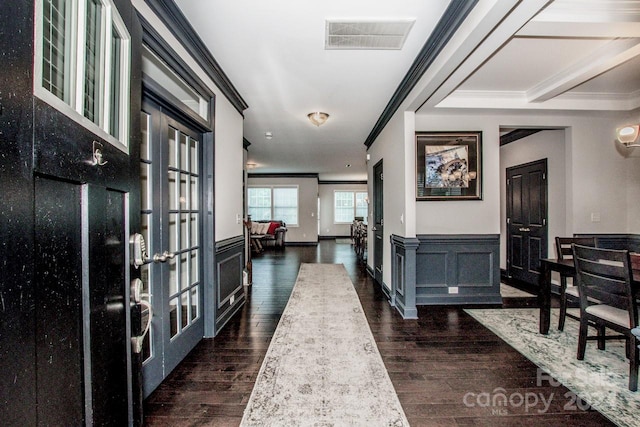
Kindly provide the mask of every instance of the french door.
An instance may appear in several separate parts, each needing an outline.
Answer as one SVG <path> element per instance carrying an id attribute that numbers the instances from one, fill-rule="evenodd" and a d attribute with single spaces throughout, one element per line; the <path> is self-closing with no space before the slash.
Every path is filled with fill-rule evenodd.
<path id="1" fill-rule="evenodd" d="M 202 308 L 203 295 L 201 282 L 202 272 L 202 261 L 201 230 L 202 226 L 201 187 L 202 134 L 165 113 L 160 105 L 150 101 L 144 101 L 141 116 L 142 141 L 141 150 L 141 222 L 149 256 L 148 262 L 141 267 L 146 296 L 153 310 L 143 311 L 143 325 L 151 315 L 151 326 L 143 345 L 143 372 L 144 396 L 147 397 L 199 341 L 204 335 L 204 326 Z"/>

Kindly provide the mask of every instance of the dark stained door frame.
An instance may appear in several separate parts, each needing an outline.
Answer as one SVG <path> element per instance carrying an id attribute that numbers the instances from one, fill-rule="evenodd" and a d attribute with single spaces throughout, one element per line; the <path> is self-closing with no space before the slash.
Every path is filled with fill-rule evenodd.
<path id="1" fill-rule="evenodd" d="M 383 188 L 383 159 L 375 164 L 373 169 L 374 179 L 373 192 L 374 190 L 374 219 L 374 223 L 372 228 L 374 237 L 374 278 L 378 284 L 382 285 L 383 281 L 383 256 L 384 216 L 383 207 L 384 209 L 383 197 L 384 193 Z"/>
<path id="2" fill-rule="evenodd" d="M 548 213 L 547 158 L 536 161 L 508 168 L 506 172 L 507 248 L 507 274 L 511 278 L 535 285 L 538 283 L 540 259 L 547 257 L 548 247 L 548 232 L 547 217 Z"/>

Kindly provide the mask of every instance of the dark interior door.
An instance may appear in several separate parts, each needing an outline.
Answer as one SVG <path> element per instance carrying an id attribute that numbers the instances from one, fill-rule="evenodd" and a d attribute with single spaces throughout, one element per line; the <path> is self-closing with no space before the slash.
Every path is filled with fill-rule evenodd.
<path id="1" fill-rule="evenodd" d="M 384 232 L 383 228 L 384 224 L 383 211 L 383 162 L 381 159 L 374 167 L 374 223 L 373 227 L 374 235 L 374 278 L 379 284 L 383 284 L 383 238 Z"/>
<path id="2" fill-rule="evenodd" d="M 514 167 L 507 169 L 507 199 L 507 250 L 508 276 L 532 284 L 537 284 L 540 268 L 540 259 L 547 257 L 548 238 L 547 233 L 547 160 L 543 159 L 538 161 Z"/>

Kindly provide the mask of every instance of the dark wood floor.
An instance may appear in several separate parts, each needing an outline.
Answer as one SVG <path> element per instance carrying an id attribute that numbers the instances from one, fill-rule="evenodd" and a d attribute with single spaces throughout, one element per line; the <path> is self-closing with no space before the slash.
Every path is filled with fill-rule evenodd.
<path id="1" fill-rule="evenodd" d="M 145 424 L 151 426 L 238 426 L 271 338 L 291 292 L 301 262 L 343 263 L 351 276 L 383 359 L 411 426 L 603 426 L 612 424 L 597 412 L 569 408 L 571 401 L 564 386 L 552 387 L 548 381 L 537 387 L 537 367 L 457 307 L 419 307 L 419 320 L 403 320 L 389 304 L 355 256 L 351 246 L 322 240 L 317 247 L 288 247 L 281 251 L 268 251 L 254 259 L 253 286 L 249 287 L 247 304 L 214 339 L 204 339 L 145 402 Z M 513 402 L 507 406 L 487 406 L 485 398 L 503 392 Z M 521 304 L 531 306 L 531 301 L 513 299 L 505 302 L 511 306 Z M 526 409 L 520 398 L 528 398 L 533 405 L 535 395 L 539 403 Z M 540 397 L 552 402 L 546 411 Z"/>

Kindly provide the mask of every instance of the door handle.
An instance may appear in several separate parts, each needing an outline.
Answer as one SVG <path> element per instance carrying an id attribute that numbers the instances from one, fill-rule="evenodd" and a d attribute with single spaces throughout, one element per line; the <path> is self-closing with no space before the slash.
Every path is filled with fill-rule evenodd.
<path id="1" fill-rule="evenodd" d="M 146 324 L 141 335 L 131 337 L 132 344 L 134 353 L 139 353 L 142 351 L 144 340 L 149 331 L 153 316 L 153 308 L 150 301 L 150 295 L 142 292 L 143 283 L 141 279 L 137 278 L 132 281 L 131 288 L 131 298 L 132 302 L 148 310 L 148 316 Z M 148 299 L 143 299 L 144 296 Z"/>
<path id="2" fill-rule="evenodd" d="M 156 263 L 161 262 L 165 262 L 169 259 L 171 259 L 175 258 L 175 253 L 171 253 L 167 251 L 165 251 L 161 254 L 157 253 L 153 255 L 153 261 Z"/>
<path id="3" fill-rule="evenodd" d="M 530 232 L 530 229 L 528 228 L 519 228 L 519 231 L 522 232 Z"/>

